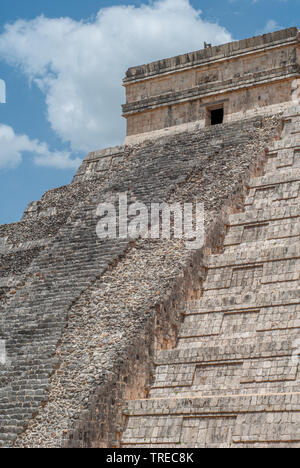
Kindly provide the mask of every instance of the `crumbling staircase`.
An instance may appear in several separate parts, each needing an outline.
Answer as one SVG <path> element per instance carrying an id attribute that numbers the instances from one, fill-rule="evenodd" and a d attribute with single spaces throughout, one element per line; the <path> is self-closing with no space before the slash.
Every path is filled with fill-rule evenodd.
<path id="1" fill-rule="evenodd" d="M 269 150 L 269 159 L 265 168 L 265 175 L 251 179 L 243 213 L 231 215 L 223 253 L 207 257 L 207 275 L 201 300 L 188 303 L 175 350 L 157 352 L 155 377 L 148 399 L 129 401 L 124 410 L 125 425 L 121 445 L 126 448 L 149 447 L 157 448 L 182 447 L 218 447 L 300 447 L 300 281 L 300 107 L 294 107 L 284 114 L 284 127 L 281 138 Z"/>

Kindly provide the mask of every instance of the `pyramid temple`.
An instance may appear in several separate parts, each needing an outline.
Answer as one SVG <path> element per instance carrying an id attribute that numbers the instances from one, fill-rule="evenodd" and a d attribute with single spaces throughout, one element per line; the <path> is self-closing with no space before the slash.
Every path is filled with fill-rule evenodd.
<path id="1" fill-rule="evenodd" d="M 201 50 L 129 69 L 124 79 L 126 98 L 123 114 L 127 122 L 127 135 L 123 145 L 89 153 L 69 185 L 48 191 L 39 201 L 30 203 L 19 222 L 0 227 L 0 448 L 141 448 L 227 448 L 300 448 L 300 54 L 300 32 L 296 27 L 215 47 L 208 44 Z M 188 249 L 182 239 L 130 237 L 100 238 L 97 234 L 100 203 L 116 204 L 120 194 L 126 194 L 130 203 L 204 203 L 205 239 L 202 248 Z"/>

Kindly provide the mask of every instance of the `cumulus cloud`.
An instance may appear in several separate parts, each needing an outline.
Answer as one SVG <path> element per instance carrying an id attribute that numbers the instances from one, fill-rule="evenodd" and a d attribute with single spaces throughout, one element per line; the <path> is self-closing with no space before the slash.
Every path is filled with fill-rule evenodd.
<path id="1" fill-rule="evenodd" d="M 0 103 L 5 103 L 6 101 L 6 86 L 4 80 L 0 79 Z"/>
<path id="2" fill-rule="evenodd" d="M 0 168 L 13 168 L 19 165 L 22 161 L 22 156 L 24 152 L 33 153 L 35 164 L 48 167 L 54 167 L 62 169 L 76 169 L 82 161 L 78 158 L 72 160 L 70 152 L 51 152 L 46 143 L 40 143 L 39 141 L 30 139 L 25 135 L 17 135 L 11 126 L 0 124 Z"/>
<path id="3" fill-rule="evenodd" d="M 29 80 L 38 85 L 45 95 L 49 122 L 54 130 L 64 142 L 70 142 L 73 151 L 86 151 L 121 143 L 125 133 L 125 122 L 121 117 L 121 105 L 125 99 L 122 87 L 122 79 L 128 67 L 201 48 L 205 40 L 214 44 L 224 43 L 232 40 L 230 33 L 218 24 L 208 22 L 203 19 L 201 11 L 194 9 L 188 0 L 157 0 L 137 7 L 133 6 L 118 6 L 101 9 L 93 20 L 85 21 L 75 21 L 69 18 L 50 19 L 42 16 L 30 21 L 20 20 L 6 26 L 0 38 L 0 55 L 9 63 L 20 68 Z"/>
<path id="4" fill-rule="evenodd" d="M 278 30 L 283 29 L 277 22 L 277 21 L 271 19 L 267 21 L 262 31 L 262 33 L 269 33 Z"/>

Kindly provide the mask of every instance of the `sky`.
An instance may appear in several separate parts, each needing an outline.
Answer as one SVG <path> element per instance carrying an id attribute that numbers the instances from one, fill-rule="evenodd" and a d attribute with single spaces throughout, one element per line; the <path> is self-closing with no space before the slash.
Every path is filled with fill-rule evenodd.
<path id="1" fill-rule="evenodd" d="M 0 225 L 18 221 L 29 202 L 40 199 L 44 192 L 52 188 L 70 183 L 77 167 L 89 151 L 122 144 L 125 136 L 125 120 L 121 116 L 121 105 L 126 101 L 122 81 L 128 67 L 137 65 L 191 51 L 201 49 L 205 41 L 215 45 L 293 26 L 300 26 L 296 19 L 300 17 L 300 0 L 133 0 L 126 1 L 110 0 L 0 0 Z"/>

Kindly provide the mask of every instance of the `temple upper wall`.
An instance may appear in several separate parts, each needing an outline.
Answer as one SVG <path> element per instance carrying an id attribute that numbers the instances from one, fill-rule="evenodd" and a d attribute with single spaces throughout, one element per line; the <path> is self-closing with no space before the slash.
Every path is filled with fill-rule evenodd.
<path id="1" fill-rule="evenodd" d="M 248 115 L 262 113 L 267 109 L 279 109 L 293 100 L 294 82 L 300 75 L 300 34 L 296 27 L 215 47 L 207 46 L 202 50 L 128 69 L 124 81 L 126 91 L 126 103 L 123 107 L 123 115 L 127 120 L 127 137 L 155 132 L 173 127 L 178 127 L 197 122 L 201 128 L 215 123 L 229 122 L 243 113 Z"/>

